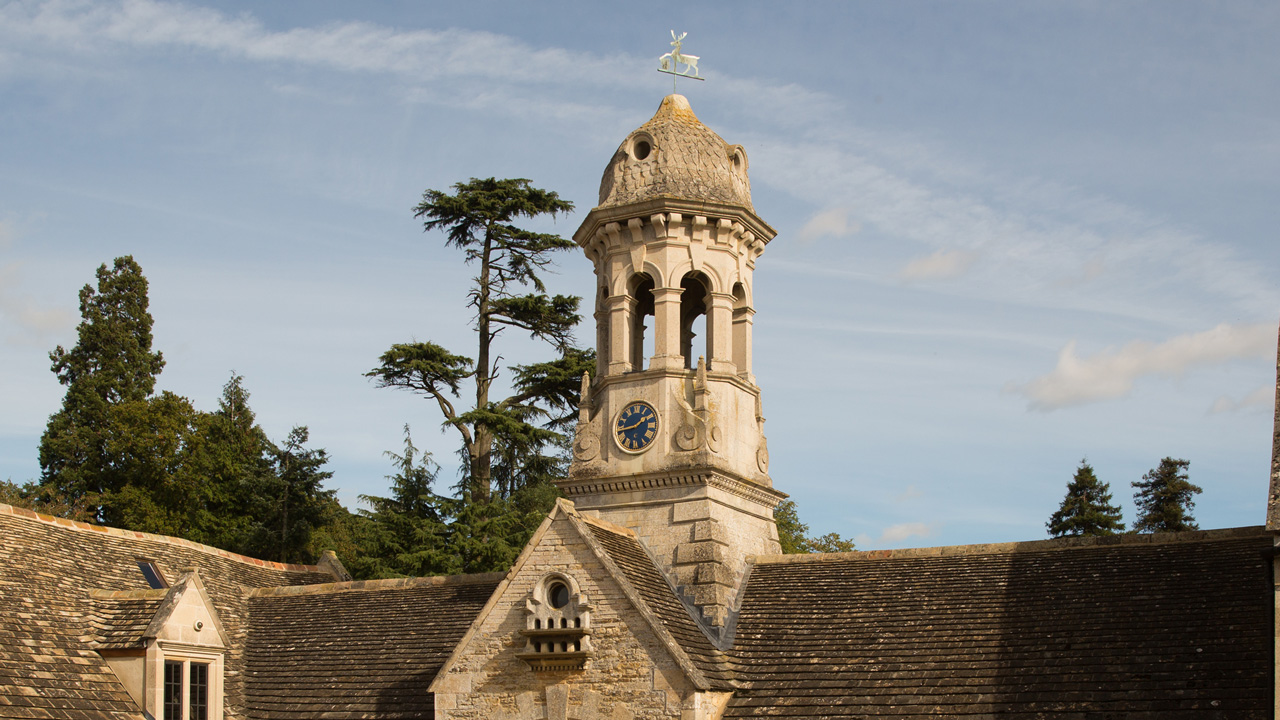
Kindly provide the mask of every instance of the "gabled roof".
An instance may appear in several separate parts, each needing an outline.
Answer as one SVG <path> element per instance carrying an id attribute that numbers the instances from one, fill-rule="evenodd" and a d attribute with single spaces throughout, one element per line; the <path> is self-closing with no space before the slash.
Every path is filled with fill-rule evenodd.
<path id="1" fill-rule="evenodd" d="M 651 614 L 679 648 L 707 680 L 709 689 L 728 689 L 732 687 L 733 671 L 726 656 L 715 647 L 707 635 L 692 618 L 689 609 L 677 598 L 676 593 L 632 531 L 586 516 L 580 516 L 583 525 L 610 563 L 620 571 L 623 581 L 635 591 L 633 600 L 642 610 Z"/>
<path id="2" fill-rule="evenodd" d="M 433 688 L 446 676 L 469 641 L 476 636 L 487 617 L 494 609 L 512 579 L 517 576 L 557 520 L 565 520 L 573 527 L 637 611 L 644 619 L 692 684 L 701 690 L 731 688 L 731 672 L 726 658 L 715 649 L 708 638 L 696 625 L 630 530 L 578 514 L 571 501 L 560 499 L 527 544 L 523 552 L 494 592 L 438 672 Z"/>
<path id="3" fill-rule="evenodd" d="M 168 593 L 168 589 L 148 589 L 144 590 L 116 591 L 95 590 L 91 594 L 90 610 L 85 619 L 90 637 L 91 647 L 100 650 L 118 650 L 145 649 L 147 630 Z"/>
<path id="4" fill-rule="evenodd" d="M 315 567 L 274 563 L 248 558 L 184 540 L 57 519 L 0 503 L 0 657 L 0 718 L 58 718 L 65 720 L 104 718 L 142 718 L 142 713 L 92 644 L 99 638 L 135 648 L 137 625 L 148 611 L 154 616 L 148 585 L 137 565 L 139 558 L 154 561 L 168 577 L 180 577 L 182 568 L 201 568 L 208 595 L 233 645 L 227 656 L 226 706 L 234 711 L 242 705 L 242 646 L 245 630 L 245 588 L 325 582 L 333 576 Z M 135 599 L 109 596 L 113 591 L 144 591 Z"/>
<path id="5" fill-rule="evenodd" d="M 750 570 L 738 620 L 734 656 L 743 688 L 731 702 L 725 717 L 745 717 L 765 713 L 772 717 L 952 717 L 973 715 L 1036 719 L 1077 717 L 1270 718 L 1273 638 L 1272 537 L 1259 527 L 1230 530 L 914 550 L 757 558 Z"/>
<path id="6" fill-rule="evenodd" d="M 274 588 L 254 591 L 250 599 L 250 623 L 246 657 L 246 709 L 251 717 L 269 719 L 314 718 L 366 718 L 433 717 L 434 701 L 427 688 L 503 577 L 502 572 L 480 575 L 334 583 L 303 587 Z"/>

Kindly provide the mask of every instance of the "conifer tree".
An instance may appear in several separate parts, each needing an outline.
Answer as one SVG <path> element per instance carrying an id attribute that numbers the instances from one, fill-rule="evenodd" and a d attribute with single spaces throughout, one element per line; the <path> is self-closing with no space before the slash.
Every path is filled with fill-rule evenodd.
<path id="1" fill-rule="evenodd" d="M 1099 480 L 1086 460 L 1082 460 L 1073 479 L 1068 486 L 1066 496 L 1059 507 L 1046 524 L 1049 534 L 1054 537 L 1082 535 L 1091 536 L 1112 535 L 1125 530 L 1120 508 L 1112 504 L 1112 497 L 1109 484 Z"/>
<path id="2" fill-rule="evenodd" d="M 379 386 L 408 389 L 434 401 L 444 417 L 444 424 L 458 431 L 464 457 L 463 495 L 472 503 L 488 503 L 493 490 L 495 464 L 499 465 L 500 494 L 514 493 L 528 478 L 522 471 L 533 468 L 535 478 L 546 469 L 541 459 L 554 454 L 562 437 L 553 422 L 575 409 L 581 375 L 594 366 L 594 353 L 573 348 L 571 331 L 578 321 L 579 297 L 560 295 L 549 296 L 540 275 L 552 262 L 553 253 L 577 247 L 571 241 L 554 234 L 536 232 L 515 226 L 516 220 L 569 212 L 573 206 L 553 192 L 535 188 L 526 179 L 474 179 L 453 185 L 454 194 L 428 189 L 415 211 L 427 231 L 445 230 L 447 245 L 463 250 L 465 262 L 478 267 L 466 304 L 475 310 L 476 356 L 458 355 L 433 342 L 398 343 L 380 357 L 380 365 L 367 373 Z M 513 393 L 504 399 L 493 398 L 494 384 L 502 368 L 494 341 L 507 328 L 522 330 L 553 347 L 560 357 L 547 362 L 513 367 Z M 459 405 L 465 383 L 473 385 L 473 398 Z"/>
<path id="3" fill-rule="evenodd" d="M 116 439 L 117 407 L 128 403 L 145 403 L 154 389 L 156 377 L 164 366 L 162 354 L 152 351 L 152 319 L 148 307 L 147 280 L 132 256 L 117 257 L 110 269 L 105 263 L 97 269 L 97 289 L 87 283 L 80 292 L 80 320 L 77 343 L 68 351 L 59 345 L 50 355 L 53 370 L 61 384 L 67 388 L 60 411 L 51 417 L 40 443 L 41 487 L 44 494 L 91 505 L 90 517 L 108 522 L 106 505 L 110 495 L 121 492 L 130 479 L 113 456 L 112 441 Z"/>
<path id="4" fill-rule="evenodd" d="M 1199 529 L 1191 512 L 1194 505 L 1193 496 L 1202 492 L 1202 488 L 1190 483 L 1188 473 L 1189 461 L 1167 457 L 1162 459 L 1158 467 L 1147 472 L 1140 481 L 1131 484 L 1136 490 L 1134 500 L 1140 516 L 1134 525 L 1135 532 L 1170 532 Z"/>

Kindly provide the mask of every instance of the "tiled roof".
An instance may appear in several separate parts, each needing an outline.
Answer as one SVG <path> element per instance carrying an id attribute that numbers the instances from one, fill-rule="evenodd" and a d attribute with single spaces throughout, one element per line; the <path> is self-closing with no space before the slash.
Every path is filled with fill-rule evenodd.
<path id="1" fill-rule="evenodd" d="M 685 96 L 674 94 L 664 98 L 654 116 L 630 135 L 618 149 L 604 172 L 600 187 L 598 207 L 602 208 L 666 197 L 730 204 L 752 209 L 745 151 L 739 146 L 731 146 L 698 119 Z M 647 149 L 641 153 L 636 152 L 635 145 L 644 142 Z"/>
<path id="2" fill-rule="evenodd" d="M 751 569 L 739 616 L 734 652 L 743 688 L 731 702 L 725 717 L 1002 717 L 1031 719 L 1094 717 L 1155 718 L 1271 718 L 1273 608 L 1270 567 L 1272 538 L 1258 527 L 1235 530 L 909 551 L 759 558 Z"/>
<path id="3" fill-rule="evenodd" d="M 277 720 L 324 717 L 328 720 L 351 718 L 434 718 L 433 696 L 427 691 L 434 677 L 504 576 L 495 572 L 483 575 L 339 583 L 311 587 L 256 591 L 250 600 L 250 634 L 248 639 L 246 688 L 249 713 L 254 718 Z"/>
<path id="4" fill-rule="evenodd" d="M 595 521 L 589 520 L 583 523 L 636 590 L 649 610 L 657 617 L 670 635 L 714 687 L 731 688 L 733 673 L 724 654 L 716 648 L 692 618 L 689 611 L 680 601 L 649 555 L 634 536 L 614 531 Z"/>
<path id="5" fill-rule="evenodd" d="M 167 577 L 178 577 L 183 567 L 199 567 L 209 595 L 232 642 L 225 678 L 227 718 L 241 717 L 242 691 L 241 674 L 246 588 L 325 582 L 333 577 L 311 566 L 289 566 L 246 558 L 188 541 L 55 519 L 6 505 L 0 508 L 0 718 L 77 720 L 95 718 L 142 718 L 142 713 L 91 644 L 101 630 L 93 625 L 97 602 L 92 596 L 95 590 L 117 591 L 150 589 L 135 562 L 141 558 L 155 561 Z M 144 611 L 130 606 L 129 612 Z"/>
<path id="6" fill-rule="evenodd" d="M 145 648 L 144 634 L 166 596 L 166 589 L 116 592 L 96 590 L 91 596 L 90 611 L 85 619 L 93 648 L 100 650 L 141 649 Z"/>

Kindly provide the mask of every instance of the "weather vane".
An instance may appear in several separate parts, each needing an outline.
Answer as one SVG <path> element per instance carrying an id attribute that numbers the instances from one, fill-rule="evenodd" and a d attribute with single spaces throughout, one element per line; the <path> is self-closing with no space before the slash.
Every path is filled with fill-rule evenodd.
<path id="1" fill-rule="evenodd" d="M 673 50 L 661 56 L 658 71 L 673 75 L 673 92 L 675 92 L 677 77 L 685 77 L 696 80 L 702 81 L 706 79 L 698 75 L 698 61 L 700 57 L 681 53 L 682 42 L 688 33 L 681 33 L 678 37 L 673 29 L 671 33 Z M 678 71 L 678 67 L 681 63 L 686 66 L 683 72 Z"/>

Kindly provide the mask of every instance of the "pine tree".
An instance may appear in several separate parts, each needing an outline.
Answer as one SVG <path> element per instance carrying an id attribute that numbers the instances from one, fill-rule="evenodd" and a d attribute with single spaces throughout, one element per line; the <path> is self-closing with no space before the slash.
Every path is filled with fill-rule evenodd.
<path id="1" fill-rule="evenodd" d="M 1066 496 L 1057 510 L 1046 524 L 1049 534 L 1054 537 L 1082 535 L 1090 536 L 1111 535 L 1125 531 L 1121 509 L 1113 504 L 1109 484 L 1099 480 L 1086 460 L 1082 460 L 1073 479 L 1068 486 Z"/>
<path id="2" fill-rule="evenodd" d="M 164 366 L 162 354 L 152 351 L 152 318 L 149 312 L 148 285 L 139 265 L 129 256 L 116 258 L 111 269 L 104 264 L 97 269 L 97 288 L 87 285 L 80 291 L 80 321 L 77 344 L 69 351 L 60 346 L 50 353 L 53 372 L 67 389 L 59 412 L 51 416 L 40 445 L 41 487 L 43 494 L 91 506 L 90 516 L 100 521 L 112 522 L 107 506 L 112 495 L 123 492 L 130 479 L 110 446 L 116 440 L 117 410 L 121 405 L 146 403 L 154 389 L 156 377 Z"/>
<path id="3" fill-rule="evenodd" d="M 1202 492 L 1202 488 L 1190 483 L 1188 473 L 1189 461 L 1167 457 L 1162 459 L 1158 467 L 1147 472 L 1140 481 L 1131 484 L 1136 490 L 1134 500 L 1139 512 L 1139 518 L 1133 527 L 1136 532 L 1170 532 L 1199 529 L 1191 512 L 1194 505 L 1193 496 Z"/>
<path id="4" fill-rule="evenodd" d="M 475 179 L 454 185 L 454 195 L 428 189 L 416 211 L 426 230 L 445 230 L 448 244 L 463 251 L 465 262 L 479 267 L 466 304 L 475 310 L 476 357 L 455 354 L 433 342 L 398 343 L 381 356 L 379 366 L 367 373 L 380 386 L 407 389 L 434 400 L 444 417 L 444 424 L 459 432 L 464 458 L 463 494 L 473 503 L 489 502 L 498 465 L 499 495 L 508 495 L 547 472 L 546 464 L 563 438 L 553 423 L 576 408 L 580 377 L 594 365 L 594 353 L 573 348 L 571 331 L 578 321 L 579 297 L 559 295 L 549 296 L 540 275 L 552 262 L 552 253 L 577 247 L 573 242 L 557 235 L 526 230 L 514 225 L 515 220 L 569 212 L 573 206 L 553 192 L 532 187 L 526 179 Z M 493 343 L 508 328 L 522 330 L 552 346 L 561 357 L 544 363 L 514 367 L 513 394 L 498 401 L 491 396 L 502 363 Z M 463 384 L 473 384 L 473 401 L 459 407 Z"/>

